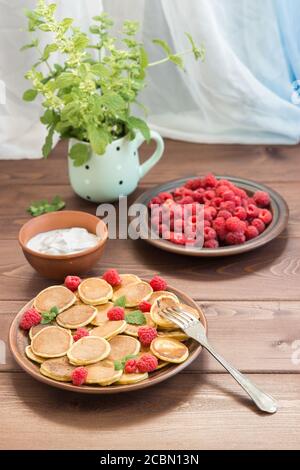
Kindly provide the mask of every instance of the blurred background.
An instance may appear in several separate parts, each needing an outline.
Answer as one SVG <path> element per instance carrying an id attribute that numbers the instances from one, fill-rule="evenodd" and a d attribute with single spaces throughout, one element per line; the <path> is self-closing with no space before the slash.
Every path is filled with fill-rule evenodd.
<path id="1" fill-rule="evenodd" d="M 196 0 L 64 0 L 59 2 L 58 13 L 60 17 L 72 16 L 83 30 L 88 31 L 91 17 L 105 10 L 116 20 L 114 28 L 117 35 L 121 24 L 126 19 L 139 20 L 141 27 L 140 34 L 152 61 L 161 58 L 160 51 L 151 42 L 155 37 L 165 38 L 177 52 L 188 47 L 185 31 L 190 32 L 197 43 L 206 45 L 206 59 L 204 63 L 194 61 L 192 57 L 185 57 L 185 70 L 181 71 L 170 64 L 149 70 L 148 85 L 141 98 L 149 109 L 148 120 L 152 128 L 159 131 L 163 136 L 186 141 L 212 143 L 231 143 L 294 144 L 300 142 L 300 0 Z M 0 0 L 0 158 L 40 158 L 45 132 L 39 121 L 41 110 L 39 101 L 30 104 L 22 102 L 22 93 L 29 87 L 24 75 L 36 58 L 34 49 L 20 53 L 20 48 L 29 40 L 23 8 L 34 8 L 35 0 Z"/>

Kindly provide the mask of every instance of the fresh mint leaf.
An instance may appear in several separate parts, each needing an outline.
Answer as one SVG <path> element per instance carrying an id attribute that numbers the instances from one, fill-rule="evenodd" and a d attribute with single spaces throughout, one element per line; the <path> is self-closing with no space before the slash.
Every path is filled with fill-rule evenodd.
<path id="1" fill-rule="evenodd" d="M 151 139 L 151 137 L 150 130 L 146 122 L 139 118 L 132 116 L 130 117 L 129 117 L 127 122 L 129 129 L 135 129 L 140 131 L 143 136 L 146 140 L 148 143 Z"/>
<path id="2" fill-rule="evenodd" d="M 55 306 L 48 311 L 42 312 L 42 317 L 41 324 L 45 325 L 50 323 L 56 318 L 59 313 L 59 311 L 57 307 Z"/>
<path id="3" fill-rule="evenodd" d="M 90 125 L 88 128 L 88 135 L 92 148 L 95 153 L 99 155 L 103 155 L 109 142 L 109 134 L 103 129 L 98 128 L 94 125 Z"/>
<path id="4" fill-rule="evenodd" d="M 160 46 L 168 56 L 172 54 L 171 48 L 170 47 L 166 41 L 159 39 L 154 39 L 152 42 L 156 45 Z"/>
<path id="5" fill-rule="evenodd" d="M 65 207 L 65 203 L 60 196 L 55 196 L 50 203 L 46 200 L 42 200 L 34 202 L 33 201 L 27 210 L 32 216 L 36 217 L 43 214 L 47 213 L 61 210 Z"/>
<path id="6" fill-rule="evenodd" d="M 30 90 L 26 90 L 23 95 L 23 100 L 29 102 L 34 101 L 38 94 L 38 91 L 33 89 L 28 89 Z"/>
<path id="7" fill-rule="evenodd" d="M 53 147 L 53 138 L 55 131 L 55 123 L 53 123 L 50 127 L 48 133 L 46 137 L 45 142 L 42 148 L 43 157 L 46 158 L 48 157 Z"/>
<path id="8" fill-rule="evenodd" d="M 120 297 L 114 302 L 114 306 L 121 307 L 125 308 L 126 304 L 126 296 L 122 296 Z"/>
<path id="9" fill-rule="evenodd" d="M 115 360 L 114 362 L 114 366 L 115 370 L 119 371 L 120 370 L 124 370 L 125 366 L 127 361 L 131 359 L 135 359 L 138 357 L 135 355 L 128 355 L 126 356 L 120 360 Z"/>
<path id="10" fill-rule="evenodd" d="M 78 143 L 78 144 L 73 145 L 70 151 L 69 155 L 72 160 L 75 167 L 78 167 L 85 164 L 89 159 L 90 155 L 88 146 L 85 144 Z"/>
<path id="11" fill-rule="evenodd" d="M 125 319 L 127 323 L 137 325 L 142 325 L 146 324 L 146 318 L 142 311 L 138 310 L 128 313 L 125 317 Z"/>

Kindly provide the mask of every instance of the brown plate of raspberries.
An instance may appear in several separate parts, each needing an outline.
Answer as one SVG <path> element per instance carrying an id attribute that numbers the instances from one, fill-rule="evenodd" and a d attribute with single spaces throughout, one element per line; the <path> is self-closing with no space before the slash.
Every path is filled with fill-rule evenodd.
<path id="1" fill-rule="evenodd" d="M 266 186 L 253 181 L 231 176 L 216 176 L 208 173 L 208 175 L 174 180 L 153 188 L 142 194 L 135 202 L 147 206 L 148 210 L 144 222 L 140 227 L 141 238 L 162 249 L 172 252 L 189 256 L 208 257 L 226 256 L 243 253 L 262 246 L 279 236 L 282 231 L 286 228 L 289 216 L 289 209 L 286 202 L 277 192 Z"/>

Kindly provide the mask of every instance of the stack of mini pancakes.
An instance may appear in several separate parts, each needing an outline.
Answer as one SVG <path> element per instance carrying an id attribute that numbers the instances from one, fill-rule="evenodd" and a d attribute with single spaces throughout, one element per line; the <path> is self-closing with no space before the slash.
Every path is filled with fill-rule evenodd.
<path id="1" fill-rule="evenodd" d="M 158 357 L 158 369 L 170 364 L 176 364 L 184 362 L 189 357 L 189 350 L 186 344 L 187 336 L 173 324 L 160 315 L 160 309 L 166 306 L 179 305 L 180 301 L 175 294 L 167 291 L 153 291 L 150 285 L 132 274 L 122 274 L 122 285 L 114 289 L 104 280 L 100 278 L 89 278 L 81 282 L 75 294 L 63 286 L 52 286 L 40 292 L 34 300 L 33 305 L 38 312 L 42 313 L 56 307 L 59 313 L 51 324 L 40 324 L 31 328 L 28 335 L 32 343 L 26 347 L 26 355 L 32 361 L 40 365 L 40 373 L 57 381 L 68 382 L 72 381 L 71 375 L 76 367 L 85 366 L 88 372 L 86 384 L 105 386 L 113 384 L 131 384 L 148 379 L 148 373 L 139 374 L 137 373 L 127 374 L 120 370 L 116 370 L 116 361 L 121 361 L 128 356 L 134 356 L 138 357 L 145 353 L 150 353 Z M 125 319 L 127 313 L 137 310 L 141 301 L 146 300 L 152 305 L 150 312 L 144 313 L 146 325 L 157 328 L 158 335 L 148 347 L 143 346 L 138 338 L 138 331 L 141 325 L 129 324 L 126 320 L 116 321 L 108 320 L 107 313 L 122 298 L 125 303 Z M 89 329 L 89 335 L 74 342 L 73 335 L 77 329 L 82 327 Z M 198 311 L 185 304 L 183 307 L 199 319 Z"/>

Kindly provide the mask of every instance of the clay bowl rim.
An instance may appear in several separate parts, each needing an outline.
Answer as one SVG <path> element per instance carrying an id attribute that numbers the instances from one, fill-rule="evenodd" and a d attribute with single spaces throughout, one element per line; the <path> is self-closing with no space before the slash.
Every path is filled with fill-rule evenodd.
<path id="1" fill-rule="evenodd" d="M 57 211 L 41 215 L 33 218 L 27 221 L 21 228 L 19 232 L 18 239 L 20 245 L 23 251 L 28 253 L 33 256 L 44 259 L 51 260 L 67 260 L 81 257 L 92 253 L 96 251 L 103 246 L 104 246 L 107 241 L 108 237 L 108 232 L 106 224 L 100 219 L 96 216 L 87 212 L 81 211 L 66 210 L 62 211 Z M 24 241 L 24 232 L 29 225 L 34 225 L 38 221 L 56 217 L 60 218 L 67 214 L 77 216 L 80 214 L 84 214 L 84 216 L 92 219 L 98 224 L 102 224 L 103 230 L 104 238 L 100 239 L 95 246 L 84 250 L 77 253 L 61 255 L 51 255 L 43 253 L 38 252 L 28 248 Z M 40 231 L 36 233 L 43 233 Z"/>
<path id="2" fill-rule="evenodd" d="M 25 347 L 21 352 L 21 348 L 27 340 L 27 335 L 23 331 L 19 329 L 19 321 L 21 316 L 25 310 L 31 307 L 34 299 L 32 299 L 21 308 L 11 323 L 9 331 L 9 346 L 15 360 L 24 371 L 37 380 L 47 385 L 67 391 L 94 395 L 124 393 L 144 389 L 162 382 L 176 375 L 187 367 L 198 358 L 203 349 L 201 345 L 194 340 L 190 338 L 187 345 L 190 351 L 188 359 L 182 363 L 178 364 L 171 363 L 163 368 L 156 371 L 145 380 L 134 384 L 118 385 L 112 385 L 104 387 L 93 385 L 76 386 L 71 383 L 55 381 L 55 380 L 42 375 L 39 370 L 39 365 L 31 361 L 25 354 Z M 208 324 L 206 316 L 203 310 L 189 295 L 178 289 L 168 285 L 167 290 L 176 294 L 180 300 L 195 308 L 199 312 L 200 320 L 204 327 L 207 335 L 208 328 Z"/>

